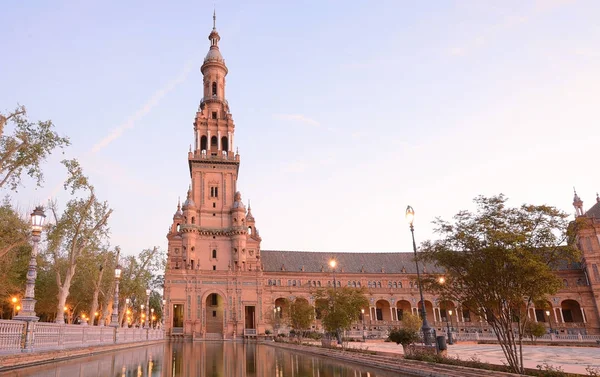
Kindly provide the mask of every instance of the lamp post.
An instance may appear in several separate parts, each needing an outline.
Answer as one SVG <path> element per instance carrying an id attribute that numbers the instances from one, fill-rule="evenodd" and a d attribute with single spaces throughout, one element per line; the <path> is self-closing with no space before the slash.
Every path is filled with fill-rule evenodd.
<path id="1" fill-rule="evenodd" d="M 406 218 L 409 224 L 412 237 L 413 249 L 415 257 L 415 261 L 417 274 L 417 281 L 418 283 L 421 302 L 422 317 L 423 321 L 421 329 L 423 333 L 424 341 L 425 345 L 431 345 L 430 333 L 431 329 L 427 320 L 427 316 L 420 278 L 419 266 L 418 266 L 416 245 L 414 235 L 414 225 L 413 227 L 414 215 L 415 213 L 413 208 L 409 205 L 406 210 Z"/>
<path id="2" fill-rule="evenodd" d="M 363 331 L 363 342 L 367 341 L 366 340 L 366 336 L 365 331 L 366 331 L 364 323 L 364 319 L 365 309 L 363 308 L 361 308 L 361 316 Z"/>
<path id="3" fill-rule="evenodd" d="M 18 300 L 17 297 L 12 297 L 11 301 L 12 303 L 13 309 L 12 313 L 12 317 L 10 318 L 14 318 L 16 313 L 16 308 Z"/>
<path id="4" fill-rule="evenodd" d="M 26 283 L 25 296 L 22 300 L 22 310 L 14 319 L 19 320 L 35 322 L 39 320 L 35 312 L 35 283 L 37 276 L 37 264 L 36 259 L 38 251 L 38 245 L 41 238 L 41 234 L 45 219 L 44 208 L 38 205 L 31 214 L 31 221 L 32 239 L 33 245 L 27 273 L 27 279 Z"/>
<path id="5" fill-rule="evenodd" d="M 144 328 L 148 329 L 149 328 L 149 324 L 148 323 L 150 318 L 149 313 L 149 300 L 151 292 L 151 290 L 150 289 L 146 289 L 146 293 L 147 297 L 146 302 L 146 320 L 144 326 Z"/>
<path id="6" fill-rule="evenodd" d="M 334 294 L 332 306 L 333 311 L 335 314 L 335 302 L 337 298 L 336 291 L 337 284 L 336 281 L 335 274 L 335 270 L 337 263 L 335 259 L 330 259 L 329 264 L 332 270 L 333 284 L 333 288 Z M 337 340 L 337 344 L 342 344 L 341 334 L 339 328 L 336 328 L 335 332 Z"/>
<path id="7" fill-rule="evenodd" d="M 144 323 L 145 314 L 144 313 L 144 309 L 145 305 L 143 304 L 141 304 L 140 309 L 141 312 L 140 317 L 140 327 L 143 327 Z"/>
<path id="8" fill-rule="evenodd" d="M 120 265 L 117 264 L 114 271 L 115 273 L 115 289 L 113 301 L 113 307 L 110 326 L 113 327 L 119 327 L 118 309 L 119 299 L 119 282 L 121 275 L 122 271 Z"/>
<path id="9" fill-rule="evenodd" d="M 447 312 L 447 314 L 448 314 L 446 319 L 447 321 L 447 326 L 448 340 L 448 344 L 452 346 L 453 342 L 451 330 L 449 325 L 451 320 L 452 311 L 450 308 Z"/>
<path id="10" fill-rule="evenodd" d="M 546 314 L 548 318 L 549 322 L 550 329 L 550 333 L 553 333 L 552 324 L 552 320 L 550 314 L 551 314 L 550 310 L 546 310 Z"/>
<path id="11" fill-rule="evenodd" d="M 125 314 L 125 320 L 123 324 L 123 327 L 129 327 L 129 316 L 131 313 L 131 312 L 128 307 L 129 307 L 130 300 L 131 299 L 127 298 L 125 300 L 125 306 L 124 310 Z"/>

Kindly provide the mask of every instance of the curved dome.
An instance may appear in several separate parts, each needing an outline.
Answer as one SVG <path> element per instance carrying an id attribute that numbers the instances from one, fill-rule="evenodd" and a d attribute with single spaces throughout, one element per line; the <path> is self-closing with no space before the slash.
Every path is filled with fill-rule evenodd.
<path id="1" fill-rule="evenodd" d="M 210 61 L 214 61 L 223 62 L 224 60 L 218 48 L 210 48 L 210 49 L 206 56 L 204 60 L 204 62 Z"/>

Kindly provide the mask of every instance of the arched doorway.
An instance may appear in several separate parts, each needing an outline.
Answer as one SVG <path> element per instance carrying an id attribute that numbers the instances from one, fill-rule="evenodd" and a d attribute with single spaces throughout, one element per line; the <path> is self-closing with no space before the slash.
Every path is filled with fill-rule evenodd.
<path id="1" fill-rule="evenodd" d="M 428 322 L 433 322 L 435 319 L 433 309 L 433 305 L 431 301 L 425 300 L 425 308 Z M 419 301 L 417 309 L 417 313 L 421 316 L 422 306 L 421 301 Z"/>
<path id="2" fill-rule="evenodd" d="M 581 323 L 585 322 L 583 315 L 584 315 L 581 308 L 579 302 L 570 299 L 562 301 L 561 306 L 562 316 L 565 323 Z"/>
<path id="3" fill-rule="evenodd" d="M 284 328 L 288 321 L 289 316 L 290 304 L 288 299 L 280 297 L 275 300 L 273 309 L 272 320 L 272 325 L 275 333 L 278 333 Z"/>
<path id="4" fill-rule="evenodd" d="M 405 300 L 400 300 L 396 303 L 396 307 L 397 319 L 401 322 L 403 318 L 406 313 L 411 313 L 411 305 L 409 301 Z"/>
<path id="5" fill-rule="evenodd" d="M 390 321 L 392 320 L 391 316 L 390 305 L 388 301 L 386 300 L 378 300 L 376 303 L 375 307 L 376 313 L 376 320 L 379 321 Z"/>
<path id="6" fill-rule="evenodd" d="M 441 302 L 440 301 L 439 307 L 440 306 L 439 310 L 440 318 L 441 321 L 450 324 L 452 324 L 453 318 L 456 318 L 457 315 L 456 308 L 453 302 L 446 300 Z"/>
<path id="7" fill-rule="evenodd" d="M 211 293 L 205 298 L 205 303 L 206 333 L 214 333 L 223 334 L 224 330 L 224 307 L 225 301 L 223 297 L 217 293 Z"/>

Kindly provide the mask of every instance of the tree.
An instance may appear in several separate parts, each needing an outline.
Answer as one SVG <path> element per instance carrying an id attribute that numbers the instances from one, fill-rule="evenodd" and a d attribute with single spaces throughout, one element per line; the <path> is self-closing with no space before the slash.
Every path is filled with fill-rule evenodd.
<path id="1" fill-rule="evenodd" d="M 15 110 L 7 115 L 0 114 L 0 189 L 7 185 L 14 191 L 21 183 L 23 172 L 35 179 L 39 186 L 43 181 L 43 175 L 40 165 L 56 148 L 64 148 L 70 144 L 68 138 L 59 136 L 54 130 L 54 126 L 51 121 L 39 121 L 34 123 L 27 120 L 25 106 L 18 106 Z M 14 125 L 13 134 L 8 136 L 4 135 L 5 127 L 9 122 Z"/>
<path id="2" fill-rule="evenodd" d="M 525 334 L 525 326 L 527 322 L 527 312 L 534 302 L 556 292 L 562 285 L 554 271 L 565 261 L 576 261 L 579 255 L 577 250 L 571 243 L 571 234 L 568 230 L 568 215 L 553 207 L 528 205 L 510 209 L 505 204 L 507 200 L 504 195 L 489 197 L 480 196 L 474 200 L 477 206 L 476 212 L 462 211 L 455 215 L 453 224 L 438 218 L 434 222 L 436 232 L 442 236 L 438 241 L 426 241 L 422 246 L 421 260 L 435 264 L 445 272 L 445 284 L 432 277 L 424 279 L 424 286 L 448 299 L 461 302 L 462 306 L 484 318 L 494 331 L 511 368 L 515 373 L 523 373 L 522 339 Z"/>
<path id="3" fill-rule="evenodd" d="M 31 251 L 31 245 L 27 242 L 30 232 L 30 226 L 28 222 L 20 216 L 18 212 L 11 204 L 8 198 L 6 198 L 0 205 L 0 273 L 2 284 L 0 284 L 0 318 L 8 318 L 12 313 L 13 306 L 9 299 L 12 297 L 20 297 L 25 286 L 29 258 Z"/>
<path id="4" fill-rule="evenodd" d="M 298 298 L 290 305 L 290 321 L 291 325 L 295 330 L 301 334 L 309 329 L 313 322 L 315 317 L 314 312 L 314 307 L 305 299 Z"/>
<path id="5" fill-rule="evenodd" d="M 158 273 L 164 271 L 165 263 L 164 253 L 157 247 L 142 250 L 139 254 L 125 257 L 121 262 L 122 271 L 120 287 L 120 297 L 124 304 L 126 298 L 130 298 L 130 303 L 129 307 L 135 310 L 136 315 L 141 313 L 141 304 L 146 305 L 146 289 L 158 289 L 163 287 L 152 285 Z M 124 315 L 123 311 L 120 316 L 120 322 Z M 120 308 L 122 303 L 119 302 Z"/>
<path id="6" fill-rule="evenodd" d="M 402 319 L 402 324 L 404 329 L 407 329 L 415 332 L 418 333 L 421 331 L 422 324 L 422 320 L 420 316 L 410 313 L 404 313 Z"/>
<path id="7" fill-rule="evenodd" d="M 97 199 L 94 188 L 83 173 L 80 164 L 75 160 L 64 160 L 63 163 L 68 171 L 68 177 L 64 185 L 65 189 L 70 189 L 72 196 L 76 193 L 82 193 L 84 197 L 69 200 L 62 214 L 58 215 L 58 208 L 56 202 L 50 203 L 50 210 L 54 219 L 54 224 L 49 225 L 48 236 L 48 253 L 53 263 L 58 289 L 58 300 L 56 312 L 57 322 L 63 322 L 63 311 L 77 267 L 83 253 L 98 250 L 106 240 L 109 231 L 107 223 L 112 211 L 106 202 L 102 202 Z"/>
<path id="8" fill-rule="evenodd" d="M 397 344 L 402 344 L 405 354 L 409 354 L 408 353 L 407 347 L 412 344 L 419 340 L 419 336 L 418 332 L 413 329 L 409 328 L 395 328 L 390 331 L 389 335 L 389 339 Z"/>
<path id="9" fill-rule="evenodd" d="M 337 289 L 330 288 L 326 290 L 321 289 L 316 292 L 315 297 L 318 307 L 322 315 L 322 323 L 326 331 L 339 335 L 339 330 L 349 330 L 352 324 L 360 320 L 361 308 L 368 307 L 369 303 L 365 295 L 365 288 L 338 287 Z"/>
<path id="10" fill-rule="evenodd" d="M 529 321 L 528 322 L 525 327 L 525 336 L 530 337 L 532 342 L 534 342 L 537 338 L 542 336 L 546 334 L 546 328 L 543 323 Z"/>

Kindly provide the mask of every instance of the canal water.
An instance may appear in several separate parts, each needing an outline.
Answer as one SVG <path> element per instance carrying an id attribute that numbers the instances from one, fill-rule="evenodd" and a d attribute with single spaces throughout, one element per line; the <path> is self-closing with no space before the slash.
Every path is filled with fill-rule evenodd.
<path id="1" fill-rule="evenodd" d="M 0 373 L 1 376 L 22 377 L 175 377 L 381 377 L 401 376 L 401 374 L 377 370 L 334 360 L 296 353 L 265 345 L 251 343 L 247 344 L 234 342 L 199 342 L 193 343 L 175 342 L 136 348 L 36 366 Z"/>

